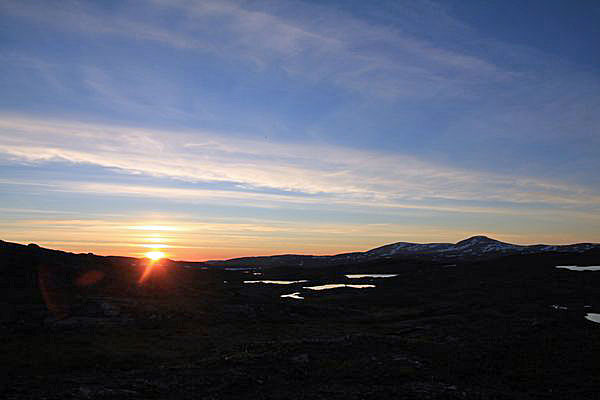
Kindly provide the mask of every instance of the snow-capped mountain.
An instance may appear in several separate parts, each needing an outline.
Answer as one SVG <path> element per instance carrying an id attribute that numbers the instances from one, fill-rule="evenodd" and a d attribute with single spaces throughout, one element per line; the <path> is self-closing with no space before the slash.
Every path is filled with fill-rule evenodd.
<path id="1" fill-rule="evenodd" d="M 565 245 L 520 245 L 502 242 L 485 236 L 479 235 L 454 243 L 416 243 L 400 242 L 386 245 L 363 252 L 349 253 L 327 256 L 282 255 L 259 257 L 247 257 L 221 261 L 208 262 L 210 265 L 219 266 L 235 265 L 240 266 L 259 266 L 264 267 L 289 265 L 303 267 L 357 263 L 399 258 L 410 258 L 429 259 L 434 261 L 473 260 L 518 254 L 559 253 L 580 253 L 590 250 L 596 249 L 600 251 L 600 244 L 584 243 Z"/>
<path id="2" fill-rule="evenodd" d="M 370 250 L 364 253 L 368 257 L 391 257 L 405 255 L 414 255 L 418 254 L 442 257 L 478 257 L 513 254 L 528 254 L 549 252 L 578 253 L 595 248 L 600 250 L 600 244 L 585 243 L 566 245 L 520 245 L 502 242 L 485 236 L 479 235 L 458 242 L 454 244 L 450 243 L 437 243 L 421 244 L 401 242 L 387 245 Z"/>

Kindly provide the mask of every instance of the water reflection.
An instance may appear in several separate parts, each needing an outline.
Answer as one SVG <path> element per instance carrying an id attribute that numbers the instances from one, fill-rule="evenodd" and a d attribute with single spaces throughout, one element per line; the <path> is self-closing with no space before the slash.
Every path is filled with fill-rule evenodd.
<path id="1" fill-rule="evenodd" d="M 352 288 L 362 289 L 363 288 L 374 288 L 375 286 L 376 285 L 366 284 L 324 284 L 326 285 L 322 285 L 307 287 L 303 287 L 303 289 L 318 290 L 325 290 L 345 287 Z"/>
<path id="2" fill-rule="evenodd" d="M 348 274 L 344 276 L 350 279 L 373 278 L 389 278 L 398 276 L 398 274 Z"/>
<path id="3" fill-rule="evenodd" d="M 600 314 L 594 313 L 587 313 L 585 316 L 586 319 L 593 322 L 598 323 L 600 323 Z"/>
<path id="4" fill-rule="evenodd" d="M 257 269 L 256 267 L 227 267 L 223 269 L 226 271 L 253 271 Z"/>
<path id="5" fill-rule="evenodd" d="M 282 295 L 279 297 L 284 298 L 288 298 L 297 299 L 301 300 L 305 298 L 300 296 L 300 292 L 294 292 L 294 293 Z"/>
<path id="6" fill-rule="evenodd" d="M 555 268 L 561 269 L 565 269 L 573 271 L 600 271 L 600 266 L 556 266 Z"/>

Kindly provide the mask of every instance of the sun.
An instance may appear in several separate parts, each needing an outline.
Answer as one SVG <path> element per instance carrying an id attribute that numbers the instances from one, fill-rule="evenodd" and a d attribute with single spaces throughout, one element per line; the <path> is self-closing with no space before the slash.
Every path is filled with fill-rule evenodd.
<path id="1" fill-rule="evenodd" d="M 150 259 L 154 261 L 158 260 L 165 257 L 165 253 L 161 251 L 151 251 L 146 253 L 145 252 L 145 256 Z"/>

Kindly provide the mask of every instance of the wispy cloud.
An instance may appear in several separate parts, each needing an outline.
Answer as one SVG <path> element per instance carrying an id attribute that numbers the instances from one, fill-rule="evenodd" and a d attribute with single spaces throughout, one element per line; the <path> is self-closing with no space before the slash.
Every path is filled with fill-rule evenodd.
<path id="1" fill-rule="evenodd" d="M 483 82 L 509 80 L 513 73 L 503 69 L 478 56 L 443 47 L 395 28 L 378 26 L 325 7 L 310 7 L 296 2 L 292 3 L 264 4 L 260 7 L 235 2 L 210 0 L 198 2 L 178 1 L 158 1 L 118 6 L 110 13 L 88 4 L 61 3 L 50 6 L 33 2 L 4 2 L 0 9 L 5 14 L 29 19 L 51 25 L 57 29 L 104 35 L 117 35 L 135 41 L 141 40 L 154 42 L 179 49 L 206 52 L 225 58 L 241 59 L 259 68 L 275 66 L 294 76 L 329 84 L 333 83 L 350 90 L 370 95 L 392 98 L 400 96 L 418 97 L 441 96 L 464 96 L 471 86 L 476 87 Z M 163 24 L 161 16 L 166 13 L 176 15 L 179 21 L 176 27 Z M 424 1 L 421 7 L 426 10 L 430 8 Z"/>
<path id="2" fill-rule="evenodd" d="M 33 1 L 7 1 L 1 3 L 0 10 L 4 15 L 8 15 L 31 19 L 39 23 L 44 23 L 59 27 L 64 30 L 82 32 L 128 36 L 134 39 L 160 42 L 170 46 L 182 48 L 197 48 L 204 47 L 203 42 L 191 40 L 189 37 L 180 35 L 168 29 L 164 29 L 154 23 L 149 24 L 134 18 L 135 10 L 129 9 L 127 14 L 111 14 L 103 12 L 89 3 L 79 3 L 69 2 L 56 4 L 51 7 Z"/>
<path id="3" fill-rule="evenodd" d="M 593 221 L 600 221 L 600 217 L 575 207 L 570 207 L 561 209 L 554 207 L 533 208 L 527 207 L 521 208 L 505 206 L 485 206 L 450 204 L 433 204 L 416 200 L 386 199 L 382 195 L 380 201 L 376 201 L 366 198 L 348 197 L 333 193 L 321 193 L 319 197 L 294 194 L 293 196 L 285 195 L 244 191 L 232 191 L 209 189 L 188 189 L 154 186 L 139 186 L 128 184 L 62 183 L 54 186 L 54 190 L 109 196 L 137 197 L 163 199 L 173 203 L 214 204 L 273 209 L 280 208 L 303 208 L 344 211 L 360 210 L 364 213 L 394 214 L 400 211 L 419 215 L 423 212 L 438 214 L 487 214 L 516 217 L 521 216 L 569 217 Z M 549 199 L 555 201 L 555 205 L 561 204 L 565 199 L 548 195 Z M 536 205 L 532 198 L 527 197 L 527 204 Z"/>
<path id="4" fill-rule="evenodd" d="M 0 152 L 15 161 L 35 163 L 53 161 L 90 164 L 135 173 L 169 178 L 187 182 L 224 183 L 235 185 L 236 190 L 203 190 L 184 188 L 162 188 L 131 185 L 127 186 L 97 183 L 77 184 L 77 190 L 184 199 L 244 199 L 255 202 L 316 204 L 323 201 L 359 206 L 375 204 L 379 207 L 425 207 L 444 210 L 459 209 L 455 202 L 473 202 L 466 209 L 485 209 L 480 202 L 495 202 L 535 206 L 544 205 L 576 210 L 597 207 L 600 203 L 600 195 L 592 189 L 563 182 L 546 181 L 533 178 L 468 171 L 423 161 L 409 156 L 311 143 L 264 142 L 261 138 L 236 138 L 211 132 L 150 130 L 141 128 L 40 119 L 3 115 L 0 119 Z M 441 204 L 427 204 L 432 201 L 445 202 Z"/>

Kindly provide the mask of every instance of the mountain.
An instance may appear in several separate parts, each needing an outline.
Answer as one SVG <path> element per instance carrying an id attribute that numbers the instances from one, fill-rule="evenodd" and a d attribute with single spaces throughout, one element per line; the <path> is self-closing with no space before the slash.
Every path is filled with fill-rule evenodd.
<path id="1" fill-rule="evenodd" d="M 572 252 L 583 251 L 594 246 L 591 244 L 582 244 L 563 246 L 550 246 L 546 245 L 526 246 L 507 243 L 496 240 L 485 236 L 479 235 L 458 242 L 454 244 L 450 243 L 440 243 L 418 244 L 401 242 L 383 246 L 366 252 L 370 256 L 380 256 L 384 257 L 400 255 L 421 254 L 438 255 L 441 257 L 471 257 L 497 255 L 501 255 L 509 253 L 530 253 L 550 251 L 563 251 Z"/>
<path id="2" fill-rule="evenodd" d="M 386 245 L 363 252 L 346 253 L 330 256 L 282 255 L 255 257 L 247 257 L 218 261 L 209 261 L 202 264 L 209 266 L 232 267 L 269 267 L 282 266 L 315 267 L 379 261 L 393 259 L 421 259 L 439 262 L 464 261 L 472 261 L 518 254 L 536 254 L 547 253 L 576 254 L 596 250 L 600 252 L 600 244 L 590 243 L 583 243 L 567 245 L 520 245 L 502 242 L 482 235 L 478 235 L 455 243 L 429 243 L 423 244 L 417 243 L 399 242 Z"/>

